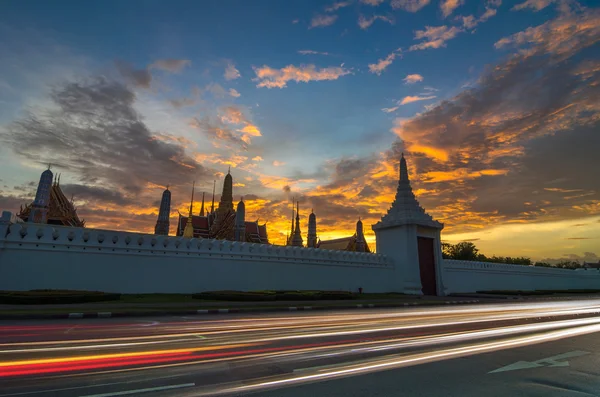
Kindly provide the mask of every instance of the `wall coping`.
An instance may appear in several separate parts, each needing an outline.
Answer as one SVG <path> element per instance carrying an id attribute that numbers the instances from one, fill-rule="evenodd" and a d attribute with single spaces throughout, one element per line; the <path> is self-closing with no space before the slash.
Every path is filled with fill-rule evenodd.
<path id="1" fill-rule="evenodd" d="M 458 260 L 444 259 L 442 263 L 445 269 L 464 269 L 490 271 L 515 272 L 520 272 L 544 274 L 593 276 L 600 276 L 600 269 L 568 269 L 541 267 L 501 263 Z"/>
<path id="2" fill-rule="evenodd" d="M 382 254 L 329 250 L 324 249 L 260 244 L 222 240 L 189 238 L 97 229 L 26 223 L 11 223 L 6 236 L 0 235 L 0 241 L 5 248 L 34 249 L 73 251 L 78 249 L 93 252 L 117 251 L 131 254 L 156 255 L 180 255 L 199 254 L 219 258 L 222 254 L 248 260 L 258 257 L 266 259 L 303 263 L 312 262 L 324 265 L 344 264 L 355 266 L 392 268 L 393 264 L 390 258 Z"/>

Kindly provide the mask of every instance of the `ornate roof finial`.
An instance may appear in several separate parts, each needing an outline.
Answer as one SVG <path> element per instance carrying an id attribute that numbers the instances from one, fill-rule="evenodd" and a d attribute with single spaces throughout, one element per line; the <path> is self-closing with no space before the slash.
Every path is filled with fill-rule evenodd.
<path id="1" fill-rule="evenodd" d="M 169 186 L 167 183 L 166 188 L 166 190 L 169 190 Z"/>
<path id="2" fill-rule="evenodd" d="M 243 202 L 243 197 L 242 195 L 240 201 Z"/>
<path id="3" fill-rule="evenodd" d="M 399 182 L 402 183 L 406 183 L 410 184 L 406 159 L 404 157 L 403 152 L 400 161 L 400 175 Z"/>
<path id="4" fill-rule="evenodd" d="M 212 201 L 211 208 L 211 213 L 214 213 L 214 208 L 215 194 L 216 180 L 214 180 L 213 187 Z"/>
<path id="5" fill-rule="evenodd" d="M 192 210 L 194 198 L 195 185 L 195 181 L 193 181 L 193 185 L 192 190 L 191 200 L 189 212 L 189 216 L 191 219 L 192 215 Z"/>
<path id="6" fill-rule="evenodd" d="M 61 173 L 58 174 L 57 185 L 60 185 L 60 181 Z"/>
<path id="7" fill-rule="evenodd" d="M 230 171 L 231 167 L 229 164 L 228 170 L 228 174 L 230 174 Z"/>
<path id="8" fill-rule="evenodd" d="M 50 170 L 52 165 L 50 164 L 52 163 L 48 163 L 48 168 L 46 169 Z"/>
<path id="9" fill-rule="evenodd" d="M 186 224 L 183 234 L 183 237 L 188 238 L 193 238 L 194 236 L 192 211 L 195 186 L 195 180 L 193 183 L 191 200 L 188 218 Z"/>
<path id="10" fill-rule="evenodd" d="M 202 201 L 200 213 L 200 216 L 205 216 L 205 212 L 204 208 L 205 204 L 205 194 L 203 191 L 202 196 Z"/>

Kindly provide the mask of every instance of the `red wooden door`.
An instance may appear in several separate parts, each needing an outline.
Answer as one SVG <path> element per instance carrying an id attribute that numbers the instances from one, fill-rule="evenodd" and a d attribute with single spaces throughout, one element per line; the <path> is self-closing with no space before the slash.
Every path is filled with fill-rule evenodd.
<path id="1" fill-rule="evenodd" d="M 421 237 L 418 237 L 418 250 L 420 274 L 423 295 L 437 296 L 436 283 L 435 261 L 434 256 L 434 239 Z"/>

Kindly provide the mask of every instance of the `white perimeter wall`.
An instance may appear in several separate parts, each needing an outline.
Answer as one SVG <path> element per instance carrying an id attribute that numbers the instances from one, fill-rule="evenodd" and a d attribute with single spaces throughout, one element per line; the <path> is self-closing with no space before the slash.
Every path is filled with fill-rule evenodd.
<path id="1" fill-rule="evenodd" d="M 579 289 L 600 289 L 600 269 L 586 269 L 574 270 L 527 266 L 482 262 L 450 260 L 444 259 L 442 265 L 443 282 L 446 294 L 496 290 L 556 290 Z"/>
<path id="2" fill-rule="evenodd" d="M 125 293 L 192 293 L 210 290 L 256 290 L 279 289 L 356 291 L 361 286 L 365 292 L 402 291 L 402 284 L 395 285 L 394 268 L 391 261 L 381 254 L 362 253 L 230 242 L 221 240 L 190 239 L 123 232 L 22 223 L 9 225 L 0 223 L 0 290 L 61 289 L 92 290 Z"/>
<path id="3" fill-rule="evenodd" d="M 82 228 L 59 227 L 47 225 L 17 223 L 10 213 L 4 212 L 0 222 L 0 290 L 61 289 L 95 290 L 124 293 L 192 293 L 210 290 L 334 290 L 357 291 L 360 286 L 366 292 L 392 292 L 419 293 L 418 288 L 408 289 L 405 281 L 408 265 L 418 274 L 418 255 L 403 259 L 399 252 L 408 246 L 403 240 L 417 237 L 403 233 L 387 238 L 398 241 L 377 254 L 351 252 L 230 242 L 221 240 L 191 239 Z M 572 270 L 481 262 L 441 260 L 436 273 L 443 278 L 441 284 L 444 294 L 472 292 L 487 290 L 541 290 L 600 289 L 600 270 Z"/>

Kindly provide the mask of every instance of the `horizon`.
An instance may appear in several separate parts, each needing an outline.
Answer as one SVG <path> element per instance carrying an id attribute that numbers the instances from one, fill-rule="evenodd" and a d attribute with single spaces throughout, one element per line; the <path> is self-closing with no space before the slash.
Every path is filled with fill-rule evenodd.
<path id="1" fill-rule="evenodd" d="M 209 204 L 215 178 L 217 203 L 228 166 L 232 168 L 234 203 L 244 196 L 247 220 L 266 222 L 271 243 L 283 243 L 291 221 L 291 197 L 299 198 L 302 233 L 305 237 L 311 207 L 317 216 L 317 233 L 324 240 L 352 235 L 357 219 L 364 220 L 366 241 L 374 248 L 374 234 L 371 228 L 392 204 L 397 183 L 400 153 L 405 152 L 413 191 L 424 210 L 445 225 L 441 239 L 448 242 L 471 241 L 487 256 L 526 256 L 536 260 L 559 259 L 598 262 L 600 231 L 600 56 L 600 9 L 587 2 L 545 0 L 468 2 L 457 1 L 359 0 L 355 1 L 240 2 L 143 2 L 88 4 L 67 1 L 62 9 L 37 0 L 7 3 L 0 21 L 0 33 L 11 39 L 0 45 L 0 77 L 0 152 L 4 166 L 0 171 L 0 209 L 14 211 L 32 201 L 41 173 L 50 162 L 67 196 L 74 194 L 79 215 L 89 227 L 150 233 L 154 230 L 162 192 L 168 184 L 172 193 L 170 234 L 174 236 L 178 210 L 187 217 L 193 180 L 197 199 L 204 191 Z M 201 201 L 195 199 L 193 210 L 198 215 Z"/>

